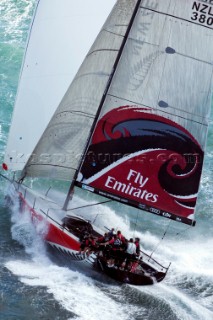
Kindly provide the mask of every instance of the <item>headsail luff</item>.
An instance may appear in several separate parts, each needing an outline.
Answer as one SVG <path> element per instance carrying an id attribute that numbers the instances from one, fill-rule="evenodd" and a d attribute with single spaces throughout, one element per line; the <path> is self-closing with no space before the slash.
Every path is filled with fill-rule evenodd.
<path id="1" fill-rule="evenodd" d="M 87 151 L 87 155 L 82 165 L 78 179 L 78 186 L 99 194 L 174 220 L 190 224 L 194 224 L 194 214 L 201 174 L 211 100 L 212 90 L 212 60 L 213 44 L 208 41 L 213 36 L 213 20 L 211 14 L 213 10 L 213 4 L 203 5 L 201 1 L 159 1 L 142 1 L 118 65 Z M 208 8 L 203 15 L 204 8 Z"/>
<path id="2" fill-rule="evenodd" d="M 137 0 L 131 0 L 129 1 L 119 0 L 115 6 L 86 57 L 71 85 L 64 97 L 33 153 L 34 155 L 27 164 L 24 170 L 28 176 L 34 176 L 51 177 L 58 179 L 72 180 L 78 167 L 95 117 L 104 91 L 111 75 L 112 69 L 130 21 Z"/>

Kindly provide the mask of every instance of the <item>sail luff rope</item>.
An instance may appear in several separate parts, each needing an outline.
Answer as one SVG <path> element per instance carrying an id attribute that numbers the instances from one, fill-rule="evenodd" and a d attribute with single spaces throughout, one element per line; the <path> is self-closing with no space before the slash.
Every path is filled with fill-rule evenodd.
<path id="1" fill-rule="evenodd" d="M 79 165 L 76 171 L 70 186 L 65 202 L 63 208 L 66 212 L 69 201 L 73 198 L 72 197 L 76 180 L 81 167 L 86 155 L 86 152 L 89 146 L 92 135 L 97 121 L 103 106 L 109 89 L 111 84 L 121 56 L 130 32 L 137 13 L 141 3 L 141 0 L 138 0 L 133 11 L 131 18 L 124 37 L 119 50 L 113 66 L 112 71 L 110 75 L 105 89 L 101 100 L 92 126 L 83 152 L 82 157 L 79 163 Z"/>

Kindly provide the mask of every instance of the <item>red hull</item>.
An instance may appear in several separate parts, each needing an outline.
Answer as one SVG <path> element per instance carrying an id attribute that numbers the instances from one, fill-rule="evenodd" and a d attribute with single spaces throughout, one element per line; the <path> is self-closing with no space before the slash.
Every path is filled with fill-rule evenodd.
<path id="1" fill-rule="evenodd" d="M 80 242 L 73 238 L 71 233 L 67 234 L 62 226 L 60 225 L 56 222 L 52 222 L 50 218 L 49 218 L 45 215 L 40 214 L 31 207 L 24 198 L 21 192 L 19 194 L 21 201 L 21 209 L 25 208 L 30 212 L 33 224 L 37 224 L 39 222 L 44 221 L 47 225 L 47 231 L 45 235 L 44 236 L 44 240 L 53 244 L 58 245 L 71 250 L 79 251 L 80 249 Z"/>

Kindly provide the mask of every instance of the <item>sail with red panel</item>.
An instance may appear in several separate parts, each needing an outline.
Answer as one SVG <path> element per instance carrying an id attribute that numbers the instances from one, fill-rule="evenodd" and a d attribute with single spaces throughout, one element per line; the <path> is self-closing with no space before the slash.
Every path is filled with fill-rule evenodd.
<path id="1" fill-rule="evenodd" d="M 213 13 L 213 4 L 209 1 L 177 0 L 118 0 L 100 32 L 36 146 L 22 173 L 22 177 L 46 177 L 51 179 L 71 181 L 71 187 L 63 209 L 67 208 L 74 186 L 79 187 L 137 208 L 181 222 L 195 225 L 195 210 L 202 170 L 212 92 Z"/>
<path id="2" fill-rule="evenodd" d="M 211 103 L 212 83 L 212 45 L 209 40 L 213 34 L 213 4 L 201 1 L 180 0 L 176 1 L 139 1 L 137 9 L 125 37 L 119 53 L 119 57 L 100 108 L 96 124 L 88 145 L 85 156 L 78 175 L 77 185 L 85 189 L 113 199 L 174 220 L 193 225 L 195 223 L 194 216 L 201 175 L 207 132 L 208 117 Z"/>
<path id="3" fill-rule="evenodd" d="M 203 164 L 212 93 L 213 61 L 212 57 L 213 47 L 213 1 L 173 0 L 117 0 L 73 80 L 69 85 L 66 71 L 72 58 L 67 52 L 66 42 L 70 42 L 69 33 L 77 34 L 81 29 L 81 20 L 75 21 L 74 28 L 65 28 L 73 23 L 70 15 L 76 13 L 70 9 L 76 4 L 70 0 L 52 0 L 39 0 L 23 65 L 13 122 L 8 145 L 5 155 L 4 170 L 16 170 L 16 175 L 12 181 L 13 191 L 11 199 L 18 193 L 19 202 L 28 209 L 34 224 L 45 221 L 46 227 L 44 239 L 57 255 L 89 264 L 121 282 L 140 285 L 152 284 L 163 280 L 170 267 L 166 268 L 144 252 L 139 252 L 137 269 L 131 270 L 127 262 L 124 268 L 109 264 L 109 255 L 96 248 L 98 252 L 81 251 L 82 240 L 87 233 L 96 238 L 104 235 L 105 231 L 95 225 L 96 218 L 85 213 L 77 214 L 73 211 L 87 206 L 73 206 L 72 193 L 78 187 L 127 205 L 141 209 L 141 214 L 145 211 L 190 225 L 195 225 L 195 212 Z M 94 0 L 86 1 L 81 0 L 78 5 L 79 13 L 84 17 L 93 3 L 101 6 L 101 10 L 106 14 L 103 5 L 109 2 Z M 30 119 L 24 128 L 22 118 L 24 109 L 31 113 Z M 35 46 L 37 34 L 41 35 L 46 48 Z M 67 53 L 55 70 L 55 62 L 60 52 Z M 34 184 L 31 178 L 48 179 L 44 183 Z M 63 48 L 58 46 L 57 37 L 62 39 Z M 41 129 L 40 120 L 47 110 Z M 32 126 L 39 126 L 33 129 L 34 134 L 28 129 Z M 58 188 L 62 191 L 57 200 Z M 110 260 L 116 258 L 112 253 Z M 55 25 L 55 29 L 51 29 L 51 24 Z M 86 205 L 93 206 L 101 202 Z M 51 43 L 47 38 L 50 33 Z M 60 89 L 56 84 L 60 82 Z M 54 54 L 48 55 L 51 50 Z"/>

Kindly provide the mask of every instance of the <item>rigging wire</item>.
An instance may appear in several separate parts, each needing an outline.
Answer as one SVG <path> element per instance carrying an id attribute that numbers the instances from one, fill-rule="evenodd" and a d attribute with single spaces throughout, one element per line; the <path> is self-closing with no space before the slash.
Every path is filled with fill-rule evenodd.
<path id="1" fill-rule="evenodd" d="M 136 218 L 135 223 L 133 234 L 133 237 L 135 237 L 136 227 L 138 222 L 139 210 L 137 210 L 137 214 Z"/>
<path id="2" fill-rule="evenodd" d="M 154 249 L 151 254 L 150 257 L 152 257 L 152 256 L 159 246 L 160 244 L 163 240 L 166 235 L 172 221 L 173 220 L 170 220 L 162 237 L 159 242 Z M 184 233 L 188 231 L 190 227 L 191 229 L 192 225 L 189 226 L 185 229 L 181 231 L 176 233 L 175 236 L 179 236 L 179 235 Z"/>
<path id="3" fill-rule="evenodd" d="M 184 233 L 188 231 L 192 226 L 191 225 L 189 226 L 185 229 L 179 232 L 177 232 L 175 236 L 179 236 L 179 235 Z"/>
<path id="4" fill-rule="evenodd" d="M 161 239 L 156 246 L 152 252 L 150 256 L 150 259 L 154 253 L 157 249 L 164 238 L 166 234 L 172 220 L 170 220 L 164 233 Z"/>
<path id="5" fill-rule="evenodd" d="M 70 211 L 82 208 L 84 208 L 97 205 L 103 204 L 108 202 L 112 202 L 112 200 L 107 200 L 105 201 L 104 201 L 92 204 L 88 204 L 83 206 L 75 207 L 76 208 L 67 209 L 67 211 Z"/>

